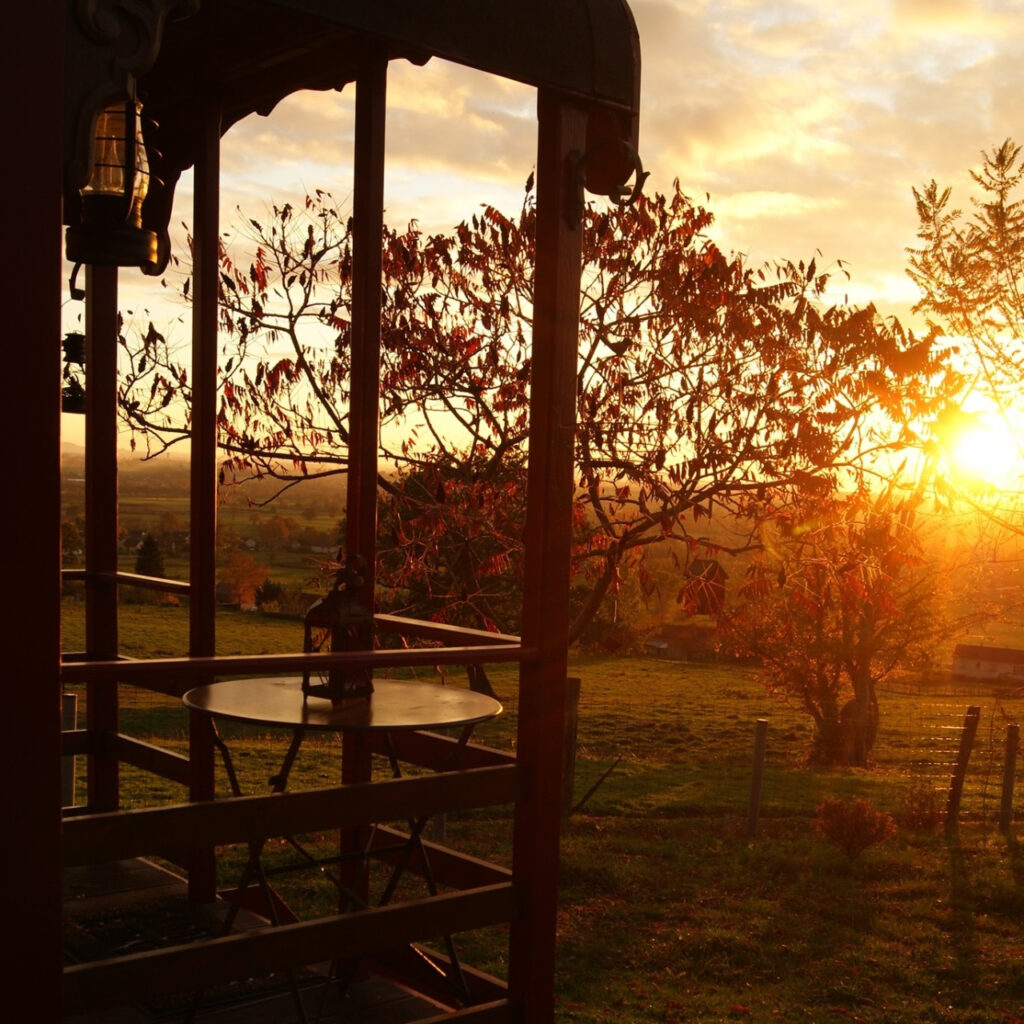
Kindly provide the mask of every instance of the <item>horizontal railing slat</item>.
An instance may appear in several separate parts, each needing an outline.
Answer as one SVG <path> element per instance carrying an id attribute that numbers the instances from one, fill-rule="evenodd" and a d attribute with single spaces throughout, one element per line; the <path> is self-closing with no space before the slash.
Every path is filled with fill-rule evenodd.
<path id="1" fill-rule="evenodd" d="M 90 815 L 65 822 L 62 848 L 66 866 L 117 860 L 146 855 L 161 855 L 174 859 L 191 849 L 334 828 L 360 826 L 376 822 L 431 816 L 441 813 L 514 802 L 519 792 L 520 778 L 517 766 L 510 765 L 302 791 L 243 797 Z"/>
<path id="2" fill-rule="evenodd" d="M 401 635 L 430 639 L 457 641 L 463 645 L 476 644 L 492 645 L 499 644 L 517 644 L 521 642 L 518 636 L 416 619 L 384 613 L 374 614 L 374 623 L 384 632 L 393 632 Z"/>
<path id="3" fill-rule="evenodd" d="M 82 729 L 83 730 L 64 730 L 61 734 L 62 747 L 61 751 L 63 756 L 84 755 L 95 753 L 99 745 L 97 733 Z"/>
<path id="4" fill-rule="evenodd" d="M 220 938 L 67 967 L 64 972 L 64 1000 L 66 1013 L 81 1013 L 115 1005 L 131 1004 L 156 993 L 199 991 L 239 978 L 378 951 L 437 936 L 508 922 L 514 913 L 515 902 L 511 883 L 276 927 L 268 927 Z"/>
<path id="5" fill-rule="evenodd" d="M 297 673 L 303 670 L 318 671 L 331 667 L 347 666 L 356 668 L 421 667 L 443 664 L 480 664 L 492 662 L 527 662 L 536 660 L 539 655 L 538 649 L 515 644 L 495 644 L 451 647 L 384 649 L 370 651 L 250 655 L 66 662 L 61 664 L 61 681 L 66 684 L 108 679 L 144 685 L 146 680 L 175 678 L 185 686 L 217 676 L 267 675 Z"/>
<path id="6" fill-rule="evenodd" d="M 190 765 L 188 757 L 153 745 L 124 734 L 118 734 L 115 739 L 114 749 L 119 760 L 163 778 L 188 786 L 190 779 Z"/>

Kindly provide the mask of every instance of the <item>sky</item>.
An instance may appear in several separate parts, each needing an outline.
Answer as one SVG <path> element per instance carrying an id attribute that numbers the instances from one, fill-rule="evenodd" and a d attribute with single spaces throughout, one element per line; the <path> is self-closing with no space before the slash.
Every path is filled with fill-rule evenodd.
<path id="1" fill-rule="evenodd" d="M 955 205 L 969 207 L 970 168 L 980 166 L 982 152 L 1013 136 L 1024 143 L 1024 0 L 847 0 L 842 4 L 800 0 L 631 0 L 643 54 L 639 153 L 649 174 L 646 190 L 667 192 L 677 177 L 684 192 L 715 213 L 713 236 L 726 251 L 745 253 L 751 261 L 816 258 L 820 268 L 842 261 L 850 275 L 835 297 L 874 304 L 913 327 L 914 288 L 905 272 L 907 247 L 914 245 L 917 227 L 912 188 L 933 179 L 953 187 Z M 535 164 L 536 96 L 530 88 L 434 59 L 424 67 L 393 61 L 388 82 L 386 217 L 392 227 L 416 218 L 426 230 L 449 230 L 487 203 L 513 214 L 522 202 L 524 182 Z M 353 88 L 340 92 L 304 92 L 288 98 L 268 117 L 253 116 L 227 133 L 222 146 L 222 229 L 230 229 L 239 214 L 259 218 L 271 203 L 294 202 L 316 187 L 327 189 L 344 209 L 351 194 Z M 123 299 L 162 310 L 151 281 L 129 270 L 121 275 Z M 191 178 L 179 182 L 172 226 L 191 220 Z"/>
<path id="2" fill-rule="evenodd" d="M 842 5 L 800 0 L 632 0 L 642 51 L 640 154 L 650 176 L 646 189 L 667 192 L 678 177 L 683 191 L 715 213 L 718 244 L 755 260 L 818 257 L 819 266 L 844 261 L 852 279 L 843 288 L 854 302 L 872 301 L 907 321 L 916 293 L 905 273 L 907 247 L 915 244 L 916 218 L 911 188 L 933 179 L 953 186 L 956 205 L 969 206 L 969 168 L 979 166 L 982 152 L 1015 135 L 1024 142 L 1019 110 L 1024 99 L 1024 0 L 848 0 Z M 487 202 L 513 213 L 535 158 L 535 94 L 531 89 L 434 60 L 423 69 L 394 61 L 389 76 L 387 219 L 394 226 L 415 217 L 427 229 L 449 229 Z M 351 192 L 352 89 L 339 93 L 300 93 L 281 104 L 269 118 L 254 117 L 232 129 L 224 140 L 222 218 L 230 220 L 236 206 L 256 217 L 269 204 L 321 186 L 344 203 Z M 189 220 L 190 184 L 183 180 L 178 207 Z"/>

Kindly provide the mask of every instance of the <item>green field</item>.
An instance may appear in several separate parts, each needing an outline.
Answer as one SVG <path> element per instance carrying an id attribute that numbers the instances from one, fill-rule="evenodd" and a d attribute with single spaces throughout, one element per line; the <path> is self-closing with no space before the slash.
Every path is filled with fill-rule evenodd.
<path id="1" fill-rule="evenodd" d="M 1018 717 L 1020 703 L 987 697 L 883 692 L 876 764 L 869 770 L 811 770 L 803 761 L 810 734 L 807 718 L 769 697 L 751 675 L 735 668 L 644 660 L 577 657 L 571 669 L 582 681 L 575 799 L 579 802 L 609 768 L 613 770 L 572 816 L 564 841 L 558 975 L 559 1021 L 634 1024 L 727 1021 L 1011 1022 L 1024 1020 L 1024 860 L 1014 830 L 1005 837 L 996 828 L 1004 726 Z M 815 809 L 825 796 L 863 797 L 900 820 L 909 793 L 932 792 L 941 806 L 966 704 L 982 707 L 982 723 L 965 793 L 962 826 L 953 835 L 901 826 L 895 838 L 852 861 L 815 832 Z M 121 729 L 182 750 L 186 718 L 177 702 L 126 691 Z M 503 811 L 451 817 L 446 824 L 450 844 L 503 863 L 509 859 L 510 814 Z M 294 648 L 297 623 L 226 612 L 218 626 L 224 651 Z M 229 733 L 246 790 L 261 790 L 283 751 L 282 736 L 240 728 Z M 305 745 L 293 776 L 295 786 L 328 785 L 337 779 L 338 744 L 327 739 Z M 515 740 L 515 673 L 497 666 L 492 674 L 507 714 L 478 730 L 478 741 L 509 749 Z M 768 719 L 768 750 L 757 834 L 747 832 L 754 732 L 758 718 Z M 466 962 L 503 974 L 504 935 L 482 931 L 459 939 Z M 128 645 L 152 651 L 154 633 L 182 611 L 140 606 L 139 639 L 127 627 L 135 612 L 125 612 L 122 634 Z M 174 785 L 158 786 L 126 769 L 125 803 L 131 805 L 183 798 Z M 315 879 L 295 882 L 285 895 L 299 908 L 324 897 Z M 156 647 L 177 648 L 184 640 L 170 632 Z M 226 873 L 237 871 L 237 859 L 227 851 Z M 77 629 L 72 606 L 66 632 Z"/>

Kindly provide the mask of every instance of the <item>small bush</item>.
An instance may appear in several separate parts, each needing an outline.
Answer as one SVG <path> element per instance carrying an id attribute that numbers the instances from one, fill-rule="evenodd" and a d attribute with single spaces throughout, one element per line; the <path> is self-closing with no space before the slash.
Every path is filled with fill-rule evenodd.
<path id="1" fill-rule="evenodd" d="M 138 549 L 135 565 L 135 573 L 139 575 L 162 578 L 166 575 L 162 551 L 156 537 L 147 533 L 144 537 Z"/>
<path id="2" fill-rule="evenodd" d="M 907 786 L 903 792 L 899 818 L 901 826 L 911 831 L 930 834 L 936 832 L 943 823 L 945 815 L 940 794 L 929 784 L 922 780 L 916 780 Z"/>
<path id="3" fill-rule="evenodd" d="M 821 835 L 840 849 L 852 860 L 859 856 L 863 851 L 892 837 L 896 831 L 896 824 L 892 816 L 875 808 L 867 801 L 860 799 L 849 801 L 827 797 L 817 808 L 816 828 Z"/>
<path id="4" fill-rule="evenodd" d="M 269 579 L 256 590 L 256 602 L 259 609 L 266 614 L 281 615 L 302 618 L 316 598 L 297 585 L 288 585 L 276 583 Z"/>

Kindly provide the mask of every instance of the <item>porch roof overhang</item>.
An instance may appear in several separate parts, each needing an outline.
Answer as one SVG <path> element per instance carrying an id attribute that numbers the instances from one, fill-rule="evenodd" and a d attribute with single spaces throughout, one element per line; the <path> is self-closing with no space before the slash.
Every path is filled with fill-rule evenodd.
<path id="1" fill-rule="evenodd" d="M 98 111 L 135 83 L 155 128 L 147 138 L 155 182 L 145 203 L 144 222 L 160 236 L 161 264 L 148 272 L 161 273 L 169 255 L 167 232 L 175 185 L 181 173 L 193 164 L 200 144 L 199 112 L 212 95 L 221 107 L 221 133 L 252 113 L 269 114 L 282 99 L 299 90 L 339 90 L 354 80 L 368 57 L 407 60 L 422 65 L 434 56 L 578 99 L 589 110 L 588 151 L 602 154 L 586 162 L 587 187 L 605 195 L 632 173 L 638 133 L 639 41 L 626 0 L 519 0 L 515 3 L 482 4 L 477 0 L 211 0 L 92 0 L 68 3 L 65 142 L 65 221 L 73 224 L 78 217 L 79 190 L 88 178 L 91 140 Z"/>

